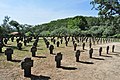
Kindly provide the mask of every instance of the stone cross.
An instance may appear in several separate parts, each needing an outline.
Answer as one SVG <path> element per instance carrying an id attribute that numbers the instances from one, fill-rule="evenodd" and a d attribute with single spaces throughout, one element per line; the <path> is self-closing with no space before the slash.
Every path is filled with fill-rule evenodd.
<path id="1" fill-rule="evenodd" d="M 8 40 L 6 37 L 4 40 L 5 45 L 6 43 L 7 45 Z"/>
<path id="2" fill-rule="evenodd" d="M 50 54 L 54 54 L 53 53 L 54 46 L 52 45 L 50 45 L 49 50 L 50 50 Z"/>
<path id="3" fill-rule="evenodd" d="M 18 44 L 20 40 L 20 39 L 18 37 L 16 40 Z"/>
<path id="4" fill-rule="evenodd" d="M 60 42 L 58 40 L 57 43 L 57 47 L 59 47 Z"/>
<path id="5" fill-rule="evenodd" d="M 77 50 L 75 54 L 76 60 L 76 62 L 79 62 L 80 50 Z"/>
<path id="6" fill-rule="evenodd" d="M 66 39 L 65 43 L 67 47 L 68 45 L 68 41 Z"/>
<path id="7" fill-rule="evenodd" d="M 8 48 L 5 50 L 5 54 L 7 57 L 7 61 L 11 61 L 12 59 L 13 49 L 12 48 Z"/>
<path id="8" fill-rule="evenodd" d="M 36 55 L 37 48 L 34 46 L 31 48 L 32 56 L 33 57 L 37 56 Z"/>
<path id="9" fill-rule="evenodd" d="M 75 42 L 74 45 L 74 51 L 76 51 L 77 44 Z"/>
<path id="10" fill-rule="evenodd" d="M 54 45 L 56 42 L 56 40 L 54 38 L 53 41 Z"/>
<path id="11" fill-rule="evenodd" d="M 27 46 L 27 40 L 25 38 L 24 42 L 24 46 Z"/>
<path id="12" fill-rule="evenodd" d="M 93 50 L 93 48 L 90 48 L 89 52 L 90 58 L 92 58 Z"/>
<path id="13" fill-rule="evenodd" d="M 21 68 L 24 69 L 24 77 L 30 77 L 31 75 L 31 67 L 33 67 L 33 60 L 30 59 L 32 58 L 27 57 L 25 58 L 24 59 L 21 63 Z"/>
<path id="14" fill-rule="evenodd" d="M 18 44 L 17 42 L 17 46 L 20 51 L 22 48 L 22 43 L 20 41 Z"/>
<path id="15" fill-rule="evenodd" d="M 82 44 L 83 47 L 83 51 L 85 48 L 85 43 L 83 43 L 83 46 Z"/>
<path id="16" fill-rule="evenodd" d="M 63 39 L 60 40 L 60 41 L 62 45 Z"/>
<path id="17" fill-rule="evenodd" d="M 108 55 L 109 52 L 109 46 L 107 46 L 106 51 Z"/>
<path id="18" fill-rule="evenodd" d="M 114 52 L 115 46 L 114 44 L 112 47 L 112 52 Z"/>
<path id="19" fill-rule="evenodd" d="M 2 53 L 3 44 L 4 43 L 0 42 L 0 53 Z"/>
<path id="20" fill-rule="evenodd" d="M 37 47 L 37 43 L 39 42 L 35 41 L 33 44 L 33 46 Z"/>
<path id="21" fill-rule="evenodd" d="M 92 45 L 92 44 L 90 41 L 89 46 L 90 49 Z"/>
<path id="22" fill-rule="evenodd" d="M 101 56 L 102 51 L 102 47 L 100 47 L 99 50 L 99 56 Z"/>
<path id="23" fill-rule="evenodd" d="M 14 36 L 12 36 L 11 39 L 12 43 L 14 40 Z"/>
<path id="24" fill-rule="evenodd" d="M 50 44 L 48 40 L 46 43 L 46 46 L 48 49 Z"/>
<path id="25" fill-rule="evenodd" d="M 56 57 L 55 55 L 56 67 L 58 68 L 62 67 L 61 66 L 62 55 L 61 52 L 59 53 L 57 53 Z"/>

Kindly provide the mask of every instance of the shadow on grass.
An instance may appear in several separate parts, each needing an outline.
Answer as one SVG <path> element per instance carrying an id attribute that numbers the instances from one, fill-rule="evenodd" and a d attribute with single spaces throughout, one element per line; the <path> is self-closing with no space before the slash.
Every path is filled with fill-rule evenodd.
<path id="1" fill-rule="evenodd" d="M 120 52 L 112 52 L 115 53 L 120 54 Z"/>
<path id="2" fill-rule="evenodd" d="M 32 47 L 32 45 L 26 45 L 26 47 Z"/>
<path id="3" fill-rule="evenodd" d="M 28 51 L 30 50 L 26 50 L 22 49 L 22 50 L 19 51 Z"/>
<path id="4" fill-rule="evenodd" d="M 46 58 L 46 56 L 34 56 L 37 58 Z"/>
<path id="5" fill-rule="evenodd" d="M 11 60 L 11 62 L 18 62 L 18 63 L 22 61 L 23 60 Z"/>
<path id="6" fill-rule="evenodd" d="M 65 70 L 76 70 L 78 68 L 72 67 L 68 67 L 62 66 L 59 68 L 61 68 Z"/>
<path id="7" fill-rule="evenodd" d="M 18 49 L 17 46 L 6 46 L 4 47 L 9 47 L 13 49 Z"/>
<path id="8" fill-rule="evenodd" d="M 79 63 L 88 64 L 95 64 L 93 62 L 89 62 L 83 61 L 78 61 Z"/>
<path id="9" fill-rule="evenodd" d="M 90 59 L 101 60 L 106 60 L 102 58 L 97 58 L 93 57 Z"/>
<path id="10" fill-rule="evenodd" d="M 42 48 L 38 48 L 38 50 L 44 50 Z"/>
<path id="11" fill-rule="evenodd" d="M 104 57 L 108 57 L 112 58 L 112 56 L 102 55 L 100 56 Z"/>
<path id="12" fill-rule="evenodd" d="M 47 80 L 51 79 L 51 78 L 47 76 L 43 76 L 41 75 L 39 76 L 35 75 L 31 75 L 30 79 L 31 77 L 31 80 Z"/>
<path id="13" fill-rule="evenodd" d="M 58 47 L 61 48 L 66 48 L 64 47 Z"/>

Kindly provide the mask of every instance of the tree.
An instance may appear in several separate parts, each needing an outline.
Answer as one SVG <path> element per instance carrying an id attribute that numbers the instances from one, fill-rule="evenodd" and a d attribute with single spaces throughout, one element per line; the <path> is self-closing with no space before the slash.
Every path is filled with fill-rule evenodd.
<path id="1" fill-rule="evenodd" d="M 16 21 L 13 20 L 9 22 L 10 25 L 15 27 L 20 34 L 20 29 L 19 25 L 21 25 Z"/>
<path id="2" fill-rule="evenodd" d="M 95 9 L 100 11 L 99 12 L 98 14 L 104 16 L 104 17 L 108 17 L 108 18 L 112 16 L 117 14 L 120 15 L 120 0 L 94 0 L 90 3 L 94 6 L 92 7 L 95 8 Z M 97 4 L 97 8 L 96 6 Z"/>
<path id="3" fill-rule="evenodd" d="M 3 20 L 3 24 L 0 26 L 3 28 L 5 33 L 10 33 L 12 29 L 9 24 L 10 18 L 9 16 L 5 16 Z"/>

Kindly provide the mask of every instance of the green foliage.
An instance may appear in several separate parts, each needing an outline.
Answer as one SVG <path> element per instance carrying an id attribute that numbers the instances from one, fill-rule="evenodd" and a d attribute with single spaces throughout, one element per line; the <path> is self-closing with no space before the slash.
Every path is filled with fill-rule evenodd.
<path id="1" fill-rule="evenodd" d="M 110 26 L 106 28 L 103 33 L 103 37 L 113 36 L 115 33 L 115 31 L 114 27 Z"/>
<path id="2" fill-rule="evenodd" d="M 113 35 L 113 38 L 120 38 L 120 34 L 115 34 L 117 35 Z"/>
<path id="3" fill-rule="evenodd" d="M 51 32 L 51 36 L 69 36 L 70 32 L 67 28 L 58 28 L 60 29 L 55 29 L 55 30 Z"/>
<path id="4" fill-rule="evenodd" d="M 80 36 L 81 34 L 81 30 L 79 29 L 71 29 L 70 31 L 70 35 L 73 36 Z"/>
<path id="5" fill-rule="evenodd" d="M 10 25 L 16 28 L 19 33 L 20 31 L 19 23 L 16 21 L 13 20 L 9 22 Z"/>
<path id="6" fill-rule="evenodd" d="M 40 34 L 40 36 L 50 36 L 50 32 L 48 31 L 42 31 Z"/>
<path id="7" fill-rule="evenodd" d="M 120 15 L 120 0 L 94 0 L 90 3 L 93 5 L 93 8 L 97 9 L 98 11 L 99 9 L 99 13 L 97 14 L 107 17 L 111 17 L 112 15 L 116 15 L 116 14 Z M 96 6 L 97 4 L 97 7 L 94 6 Z"/>

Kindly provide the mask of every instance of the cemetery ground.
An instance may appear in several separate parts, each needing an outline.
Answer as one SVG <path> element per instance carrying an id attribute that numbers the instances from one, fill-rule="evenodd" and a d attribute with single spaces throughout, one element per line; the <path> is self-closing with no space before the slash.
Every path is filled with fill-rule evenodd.
<path id="1" fill-rule="evenodd" d="M 73 48 L 73 43 L 72 45 L 71 39 L 66 48 L 64 40 L 62 45 L 61 43 L 60 46 L 61 47 L 56 47 L 56 45 L 54 45 L 55 49 L 54 50 L 54 54 L 51 54 L 50 55 L 48 47 L 47 49 L 46 46 L 42 38 L 41 37 L 38 43 L 36 57 L 32 57 L 32 55 L 30 51 L 31 48 L 34 40 L 27 45 L 25 48 L 25 46 L 21 47 L 23 48 L 22 50 L 18 50 L 16 46 L 17 45 L 15 41 L 13 42 L 9 41 L 7 45 L 3 48 L 3 52 L 4 52 L 7 47 L 12 47 L 14 50 L 14 52 L 12 56 L 12 61 L 7 61 L 5 54 L 3 53 L 0 53 L 0 80 L 119 80 L 120 78 L 120 43 L 118 42 L 114 42 L 102 44 L 97 44 L 92 46 L 94 50 L 92 59 L 89 58 L 89 49 L 88 44 L 86 45 L 85 50 L 82 50 L 82 44 L 80 43 L 78 44 L 77 49 L 81 50 L 79 62 L 76 62 L 75 57 L 75 52 Z M 33 63 L 32 72 L 31 70 L 32 76 L 30 77 L 24 77 L 24 73 L 22 69 L 21 68 L 21 60 L 23 60 L 25 56 L 31 57 L 31 59 L 35 61 Z M 63 58 L 61 64 L 62 68 L 56 68 L 55 59 L 55 54 L 59 53 L 57 52 L 61 52 L 63 54 Z M 99 47 L 103 47 L 102 56 L 99 56 Z M 109 46 L 110 46 L 109 54 L 106 54 L 106 47 Z M 115 51 L 114 54 L 111 50 L 112 45 L 115 45 Z"/>

